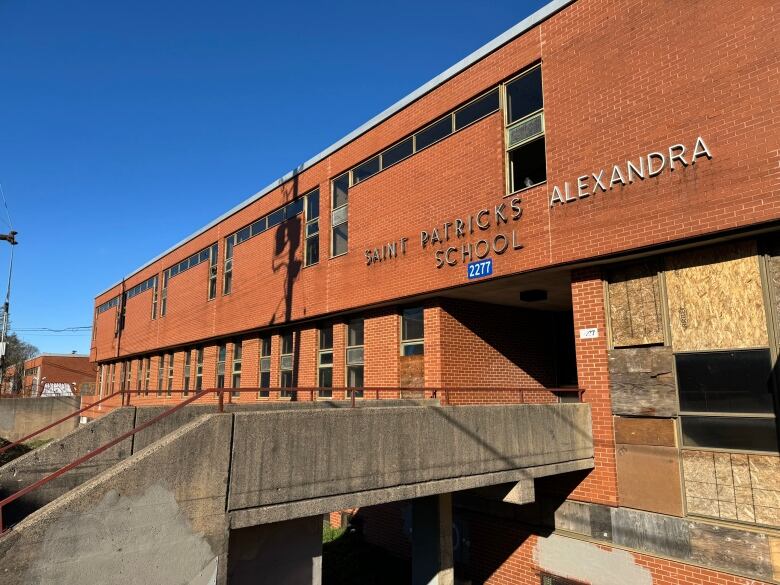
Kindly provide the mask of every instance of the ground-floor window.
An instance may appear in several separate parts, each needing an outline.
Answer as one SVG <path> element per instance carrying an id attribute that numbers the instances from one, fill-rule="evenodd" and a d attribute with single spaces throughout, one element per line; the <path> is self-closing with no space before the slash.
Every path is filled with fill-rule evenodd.
<path id="1" fill-rule="evenodd" d="M 346 368 L 347 387 L 360 389 L 353 392 L 356 397 L 362 397 L 364 385 L 364 320 L 360 318 L 351 320 L 348 324 L 347 329 Z"/>
<path id="2" fill-rule="evenodd" d="M 280 343 L 280 388 L 290 388 L 294 387 L 294 335 L 291 331 L 282 333 Z M 292 397 L 293 392 L 287 390 L 283 390 L 279 393 L 281 397 Z"/>
<path id="3" fill-rule="evenodd" d="M 318 385 L 319 389 L 318 393 L 320 398 L 330 398 L 332 397 L 333 375 L 333 326 L 327 326 L 319 329 L 318 340 Z"/>
<path id="4" fill-rule="evenodd" d="M 266 337 L 260 339 L 260 352 L 259 375 L 259 389 L 258 398 L 269 398 L 269 393 L 268 388 L 270 388 L 271 382 L 271 337 Z"/>

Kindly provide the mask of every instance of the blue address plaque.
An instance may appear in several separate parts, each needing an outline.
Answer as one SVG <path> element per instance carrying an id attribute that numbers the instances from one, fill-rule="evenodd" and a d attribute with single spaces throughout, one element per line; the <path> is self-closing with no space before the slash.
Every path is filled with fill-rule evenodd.
<path id="1" fill-rule="evenodd" d="M 492 275 L 493 271 L 493 265 L 492 258 L 471 262 L 467 264 L 467 276 L 469 280 L 481 278 Z"/>

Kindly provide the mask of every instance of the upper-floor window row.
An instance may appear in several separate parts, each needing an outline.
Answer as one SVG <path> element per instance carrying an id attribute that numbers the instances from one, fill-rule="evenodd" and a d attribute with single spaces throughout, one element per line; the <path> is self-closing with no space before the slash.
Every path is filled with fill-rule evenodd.
<path id="1" fill-rule="evenodd" d="M 500 106 L 500 92 L 498 86 L 460 107 L 453 110 L 409 136 L 349 170 L 334 180 L 334 188 L 341 190 L 353 186 L 364 180 L 422 150 L 475 122 L 499 110 Z"/>
<path id="2" fill-rule="evenodd" d="M 185 271 L 200 264 L 209 260 L 210 256 L 210 250 L 212 246 L 207 247 L 175 265 L 165 270 L 165 271 L 170 279 Z"/>
<path id="3" fill-rule="evenodd" d="M 110 309 L 118 306 L 120 297 L 117 296 L 103 303 L 97 307 L 97 313 L 100 314 Z"/>
<path id="4" fill-rule="evenodd" d="M 147 290 L 152 289 L 156 286 L 157 277 L 156 275 L 151 277 L 145 281 L 129 289 L 124 293 L 126 300 L 138 295 Z"/>
<path id="5" fill-rule="evenodd" d="M 251 224 L 244 227 L 230 235 L 225 239 L 231 242 L 230 246 L 235 246 L 280 224 L 287 220 L 291 219 L 304 212 L 305 197 L 299 197 L 258 219 Z"/>

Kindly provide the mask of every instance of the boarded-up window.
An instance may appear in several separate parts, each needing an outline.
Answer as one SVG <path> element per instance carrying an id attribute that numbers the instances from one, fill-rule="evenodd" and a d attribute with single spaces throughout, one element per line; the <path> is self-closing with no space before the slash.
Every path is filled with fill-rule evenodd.
<path id="1" fill-rule="evenodd" d="M 769 286 L 772 300 L 772 306 L 774 317 L 776 342 L 780 345 L 780 236 L 775 234 L 769 238 L 768 243 L 769 250 L 768 273 Z"/>
<path id="2" fill-rule="evenodd" d="M 744 241 L 670 255 L 667 259 L 666 283 L 673 351 L 695 351 L 713 349 L 730 349 L 768 346 L 768 339 L 756 245 L 754 241 Z"/>
<path id="3" fill-rule="evenodd" d="M 608 285 L 609 307 L 613 347 L 620 347 L 664 343 L 661 310 L 661 303 L 657 264 L 652 261 L 644 261 L 620 267 L 611 271 Z"/>

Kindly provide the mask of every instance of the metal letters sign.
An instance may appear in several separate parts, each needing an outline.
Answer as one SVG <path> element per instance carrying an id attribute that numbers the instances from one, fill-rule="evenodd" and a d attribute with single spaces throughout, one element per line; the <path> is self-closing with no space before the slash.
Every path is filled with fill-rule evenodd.
<path id="1" fill-rule="evenodd" d="M 682 144 L 675 144 L 671 146 L 664 152 L 651 152 L 645 156 L 639 157 L 638 161 L 628 160 L 624 165 L 614 164 L 610 172 L 601 168 L 598 173 L 585 174 L 577 178 L 573 189 L 569 182 L 564 182 L 564 189 L 560 189 L 557 185 L 553 187 L 549 202 L 550 207 L 574 202 L 599 193 L 606 193 L 617 186 L 625 187 L 639 180 L 641 181 L 659 175 L 666 170 L 673 172 L 677 169 L 685 169 L 689 164 L 694 165 L 699 157 L 712 158 L 712 154 L 702 137 L 698 137 L 690 154 L 686 154 L 686 147 Z"/>
<path id="2" fill-rule="evenodd" d="M 471 262 L 467 264 L 467 277 L 469 280 L 481 278 L 492 275 L 493 271 L 493 266 L 492 257 L 484 260 Z"/>

